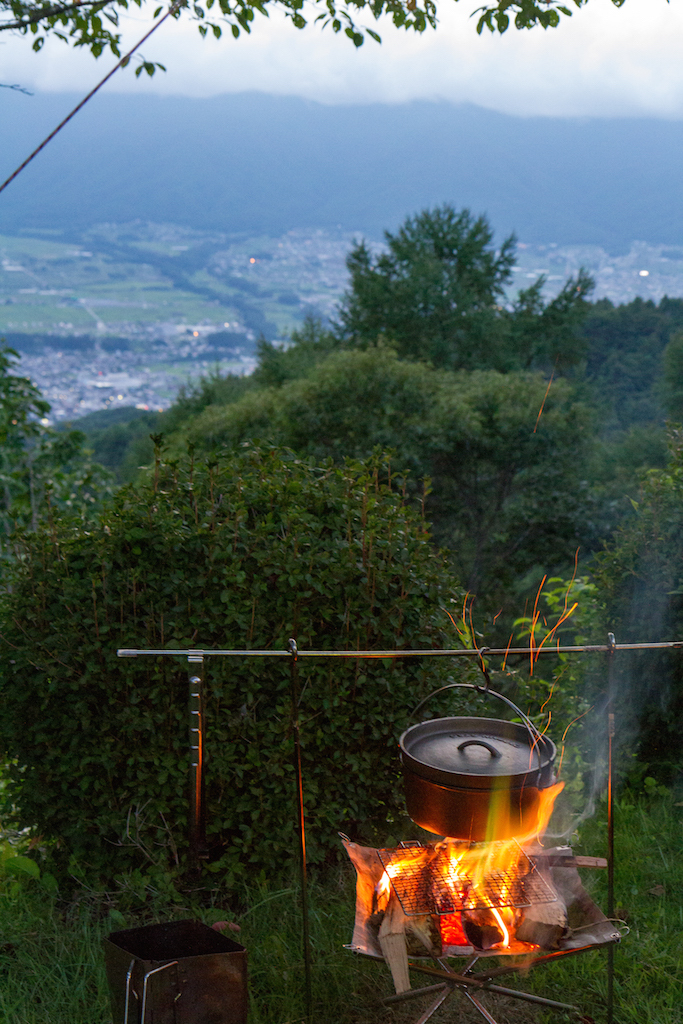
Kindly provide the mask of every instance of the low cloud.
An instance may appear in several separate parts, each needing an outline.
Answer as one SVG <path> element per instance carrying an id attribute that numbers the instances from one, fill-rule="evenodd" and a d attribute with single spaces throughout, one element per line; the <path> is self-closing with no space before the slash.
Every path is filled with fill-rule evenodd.
<path id="1" fill-rule="evenodd" d="M 146 58 L 168 66 L 151 80 L 134 79 L 132 67 L 118 73 L 106 89 L 122 92 L 149 92 L 203 97 L 251 90 L 300 97 L 326 103 L 396 103 L 419 99 L 467 102 L 506 113 L 523 115 L 683 117 L 683 65 L 679 59 L 683 30 L 683 5 L 675 0 L 630 0 L 620 11 L 608 0 L 596 0 L 555 30 L 510 31 L 502 38 L 485 33 L 479 38 L 470 15 L 476 0 L 462 0 L 457 4 L 442 4 L 440 26 L 420 37 L 380 22 L 381 47 L 370 40 L 357 52 L 347 38 L 312 25 L 299 32 L 276 11 L 268 19 L 257 15 L 251 36 L 200 39 L 195 24 L 186 19 L 176 23 L 167 22 L 142 50 Z M 98 81 L 114 61 L 110 54 L 96 62 L 86 53 L 71 50 L 57 40 L 50 41 L 39 56 L 31 54 L 29 38 L 4 39 L 0 78 L 41 91 L 84 91 Z M 125 42 L 130 45 L 143 34 L 150 21 L 140 14 L 125 18 Z"/>

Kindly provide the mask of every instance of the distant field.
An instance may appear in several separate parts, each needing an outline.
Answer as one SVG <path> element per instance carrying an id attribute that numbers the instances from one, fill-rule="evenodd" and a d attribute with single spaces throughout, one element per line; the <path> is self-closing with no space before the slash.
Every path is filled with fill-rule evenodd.
<path id="1" fill-rule="evenodd" d="M 63 333 L 90 331 L 167 339 L 178 328 L 189 326 L 242 331 L 251 342 L 261 334 L 273 339 L 287 335 L 310 313 L 326 316 L 332 313 L 347 281 L 344 259 L 352 240 L 348 237 L 334 237 L 324 232 L 292 232 L 280 239 L 261 237 L 239 239 L 167 226 L 137 224 L 94 228 L 80 236 L 77 243 L 32 235 L 0 236 L 0 331 Z"/>
<path id="2" fill-rule="evenodd" d="M 282 237 L 237 237 L 183 229 L 170 225 L 100 225 L 70 240 L 60 240 L 58 232 L 0 236 L 0 330 L 22 354 L 22 368 L 39 386 L 52 405 L 53 419 L 70 419 L 120 403 L 153 409 L 168 407 L 183 384 L 211 372 L 246 374 L 253 368 L 257 338 L 284 339 L 309 315 L 332 316 L 346 284 L 345 256 L 351 244 L 351 236 L 334 236 L 323 231 L 292 232 Z"/>

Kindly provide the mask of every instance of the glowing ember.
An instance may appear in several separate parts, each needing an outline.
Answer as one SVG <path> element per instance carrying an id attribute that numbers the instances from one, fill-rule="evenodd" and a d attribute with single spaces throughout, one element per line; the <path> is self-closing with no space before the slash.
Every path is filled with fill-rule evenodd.
<path id="1" fill-rule="evenodd" d="M 443 946 L 469 946 L 470 942 L 465 933 L 462 922 L 462 917 L 460 913 L 449 914 L 440 917 L 440 933 Z"/>

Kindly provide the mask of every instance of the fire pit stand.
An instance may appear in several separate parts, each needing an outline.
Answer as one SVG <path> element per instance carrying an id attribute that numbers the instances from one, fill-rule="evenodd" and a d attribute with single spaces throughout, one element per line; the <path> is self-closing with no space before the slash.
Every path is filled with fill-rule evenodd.
<path id="1" fill-rule="evenodd" d="M 496 1024 L 495 1020 L 481 1002 L 469 989 L 473 988 L 481 992 L 489 992 L 554 1009 L 578 1014 L 578 1007 L 491 983 L 484 977 L 479 977 L 473 974 L 473 966 L 479 958 L 474 956 L 460 972 L 454 971 L 445 960 L 437 960 L 440 969 L 435 969 L 411 962 L 409 967 L 431 977 L 444 979 L 438 984 L 423 987 L 403 994 L 386 997 L 382 1002 L 387 1006 L 434 993 L 436 997 L 414 1024 L 423 1024 L 431 1018 L 438 1008 L 444 1004 L 456 990 L 459 990 L 490 1024 Z M 535 966 L 533 962 L 525 965 L 525 969 Z"/>
<path id="2" fill-rule="evenodd" d="M 494 863 L 496 855 L 510 855 L 513 844 L 472 844 L 468 851 L 476 859 L 480 853 L 493 854 L 493 861 L 471 889 L 465 876 L 475 862 L 463 864 L 465 844 L 449 841 L 425 845 L 412 841 L 390 850 L 359 846 L 340 833 L 344 848 L 356 872 L 356 908 L 352 942 L 345 948 L 389 967 L 397 993 L 381 1000 L 385 1006 L 428 997 L 432 1000 L 414 1024 L 424 1024 L 457 990 L 490 1024 L 497 1022 L 480 1000 L 487 992 L 578 1016 L 579 1010 L 573 1005 L 497 984 L 500 976 L 522 973 L 565 957 L 618 944 L 623 934 L 601 911 L 584 888 L 577 868 L 606 868 L 607 862 L 601 858 L 575 856 L 569 847 L 519 847 L 512 861 Z M 478 915 L 496 911 L 509 913 L 504 941 L 494 941 L 476 926 Z M 410 988 L 409 969 L 426 975 L 431 984 Z M 506 892 L 496 892 L 496 883 L 506 877 Z M 458 873 L 447 878 L 447 864 L 456 866 Z M 528 921 L 540 931 L 522 933 Z M 396 946 L 389 937 L 401 935 L 401 942 Z M 554 906 L 557 912 L 545 915 Z"/>
<path id="3" fill-rule="evenodd" d="M 410 961 L 410 968 L 433 978 L 441 979 L 439 983 L 418 988 L 402 994 L 388 996 L 382 1000 L 384 1005 L 391 1005 L 430 995 L 436 996 L 431 1003 L 413 1024 L 425 1024 L 433 1015 L 456 991 L 460 991 L 489 1024 L 498 1024 L 471 989 L 481 993 L 487 992 L 561 1011 L 578 1015 L 580 1011 L 575 1006 L 491 983 L 491 977 L 503 973 L 519 973 L 558 957 L 571 955 L 589 949 L 595 949 L 595 944 L 579 950 L 574 950 L 552 954 L 548 957 L 538 957 L 524 963 L 475 974 L 472 969 L 479 959 L 477 955 L 472 956 L 460 972 L 453 970 L 446 960 L 435 959 L 440 968 L 432 968 Z"/>

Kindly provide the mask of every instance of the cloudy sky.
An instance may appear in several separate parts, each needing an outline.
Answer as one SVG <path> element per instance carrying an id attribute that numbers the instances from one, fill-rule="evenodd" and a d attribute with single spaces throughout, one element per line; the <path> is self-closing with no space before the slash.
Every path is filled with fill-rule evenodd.
<path id="1" fill-rule="evenodd" d="M 201 40 L 192 21 L 166 22 L 141 51 L 147 59 L 162 62 L 169 70 L 150 81 L 135 80 L 131 67 L 118 73 L 105 88 L 113 91 L 152 92 L 203 97 L 248 90 L 303 97 L 327 103 L 401 102 L 417 98 L 469 102 L 503 112 L 526 115 L 597 116 L 637 116 L 683 119 L 683 0 L 628 0 L 620 11 L 608 0 L 593 0 L 556 30 L 510 31 L 504 37 L 477 35 L 471 14 L 482 0 L 439 1 L 439 27 L 419 37 L 380 23 L 381 47 L 369 40 L 359 52 L 344 38 L 313 26 L 298 32 L 276 14 L 267 19 L 258 16 L 251 37 Z M 0 38 L 0 82 L 17 83 L 37 91 L 86 91 L 102 77 L 114 61 L 109 54 L 96 61 L 86 53 L 74 52 L 58 41 L 49 42 L 39 56 L 32 53 L 29 39 Z M 130 46 L 149 28 L 153 3 L 148 10 L 126 19 L 124 41 Z"/>

